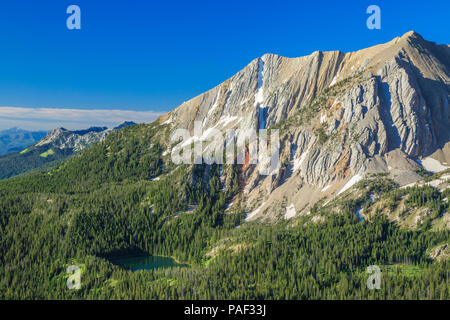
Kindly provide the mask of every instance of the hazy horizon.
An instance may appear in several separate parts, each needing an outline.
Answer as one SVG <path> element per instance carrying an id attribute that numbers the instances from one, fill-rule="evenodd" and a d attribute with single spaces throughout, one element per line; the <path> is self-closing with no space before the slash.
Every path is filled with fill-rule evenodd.
<path id="1" fill-rule="evenodd" d="M 15 127 L 29 131 L 49 131 L 58 127 L 63 127 L 69 130 L 74 130 L 85 129 L 91 127 L 105 127 L 112 128 L 125 121 L 132 121 L 138 123 L 148 123 L 154 121 L 165 112 L 144 111 L 122 110 L 115 109 L 107 110 L 92 110 L 74 109 L 52 108 L 32 108 L 10 107 L 0 107 L 0 130 L 7 130 Z"/>

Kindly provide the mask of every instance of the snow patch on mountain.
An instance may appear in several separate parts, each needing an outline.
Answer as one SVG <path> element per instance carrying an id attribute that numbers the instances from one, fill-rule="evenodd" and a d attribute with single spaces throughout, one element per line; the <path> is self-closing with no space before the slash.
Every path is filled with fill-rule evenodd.
<path id="1" fill-rule="evenodd" d="M 338 195 L 344 192 L 360 181 L 363 177 L 359 174 L 357 174 L 353 176 L 345 185 L 339 192 Z"/>
<path id="2" fill-rule="evenodd" d="M 259 129 L 265 129 L 266 124 L 265 117 L 265 109 L 263 104 L 264 102 L 263 76 L 264 64 L 263 59 L 262 61 L 261 57 L 258 61 L 257 87 L 257 90 L 255 96 L 255 105 L 259 110 Z"/>
<path id="3" fill-rule="evenodd" d="M 250 213 L 249 213 L 245 219 L 246 223 L 247 222 L 253 219 L 253 217 L 255 217 L 263 207 L 265 204 L 265 202 L 263 202 L 259 207 Z"/>
<path id="4" fill-rule="evenodd" d="M 309 150 L 307 150 L 307 151 L 301 154 L 300 158 L 294 159 L 293 172 L 296 172 L 300 167 L 306 158 L 308 154 Z"/>
<path id="5" fill-rule="evenodd" d="M 439 161 L 429 157 L 428 157 L 421 160 L 417 160 L 418 163 L 423 166 L 426 170 L 434 173 L 443 171 L 450 168 L 449 166 L 446 166 L 440 163 Z"/>
<path id="6" fill-rule="evenodd" d="M 290 206 L 286 208 L 285 219 L 289 219 L 295 216 L 296 215 L 296 211 L 295 207 L 293 203 L 292 202 Z"/>

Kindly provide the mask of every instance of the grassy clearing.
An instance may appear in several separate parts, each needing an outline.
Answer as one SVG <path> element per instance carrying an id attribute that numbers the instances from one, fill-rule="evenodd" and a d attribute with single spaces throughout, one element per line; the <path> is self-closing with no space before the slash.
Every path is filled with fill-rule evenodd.
<path id="1" fill-rule="evenodd" d="M 54 155 L 55 152 L 51 149 L 49 149 L 49 150 L 39 155 L 42 156 L 40 157 L 46 158 L 52 155 Z"/>
<path id="2" fill-rule="evenodd" d="M 418 266 L 409 264 L 404 264 L 398 263 L 400 264 L 396 264 L 380 266 L 381 271 L 385 274 L 388 275 L 398 275 L 408 277 L 415 277 L 420 276 L 423 274 L 424 270 Z"/>

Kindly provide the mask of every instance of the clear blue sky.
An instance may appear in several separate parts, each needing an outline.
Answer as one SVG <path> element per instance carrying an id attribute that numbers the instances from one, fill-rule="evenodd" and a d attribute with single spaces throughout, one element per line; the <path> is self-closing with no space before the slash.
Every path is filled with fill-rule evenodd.
<path id="1" fill-rule="evenodd" d="M 418 31 L 426 39 L 441 43 L 450 43 L 449 24 L 450 1 L 419 1 L 415 0 L 377 1 L 373 0 L 337 1 L 281 1 L 211 0 L 207 1 L 95 0 L 48 1 L 44 0 L 2 1 L 0 8 L 0 106 L 94 109 L 111 109 L 169 111 L 181 103 L 215 86 L 234 74 L 256 57 L 269 52 L 291 57 L 307 55 L 316 50 L 340 50 L 346 52 L 385 42 L 410 30 Z M 81 7 L 82 30 L 71 31 L 66 28 L 66 8 L 73 3 Z M 367 30 L 366 25 L 366 9 L 371 3 L 381 6 L 382 30 Z"/>

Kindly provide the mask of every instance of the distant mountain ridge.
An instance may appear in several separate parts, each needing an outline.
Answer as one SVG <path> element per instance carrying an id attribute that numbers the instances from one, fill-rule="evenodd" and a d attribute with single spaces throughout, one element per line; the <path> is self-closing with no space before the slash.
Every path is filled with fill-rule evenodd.
<path id="1" fill-rule="evenodd" d="M 136 123 L 124 121 L 112 130 L 105 127 L 93 127 L 83 130 L 77 130 L 71 131 L 64 128 L 56 128 L 47 133 L 43 132 L 43 135 L 36 134 L 35 137 L 40 137 L 39 141 L 26 145 L 21 148 L 16 148 L 15 152 L 0 157 L 0 179 L 8 178 L 34 170 L 44 170 L 57 164 L 74 154 L 79 152 L 97 142 L 104 140 L 109 133 L 116 130 L 120 130 Z"/>
<path id="2" fill-rule="evenodd" d="M 75 153 L 82 150 L 93 143 L 103 140 L 106 136 L 111 130 L 106 127 L 93 127 L 83 130 L 70 131 L 64 128 L 57 128 L 52 130 L 40 141 L 35 146 L 43 146 L 48 145 L 60 149 L 73 149 Z"/>
<path id="3" fill-rule="evenodd" d="M 42 131 L 31 131 L 25 130 L 15 127 L 9 129 L 0 131 L 0 156 L 15 152 L 22 150 L 26 147 L 34 144 L 43 138 L 48 132 Z"/>

